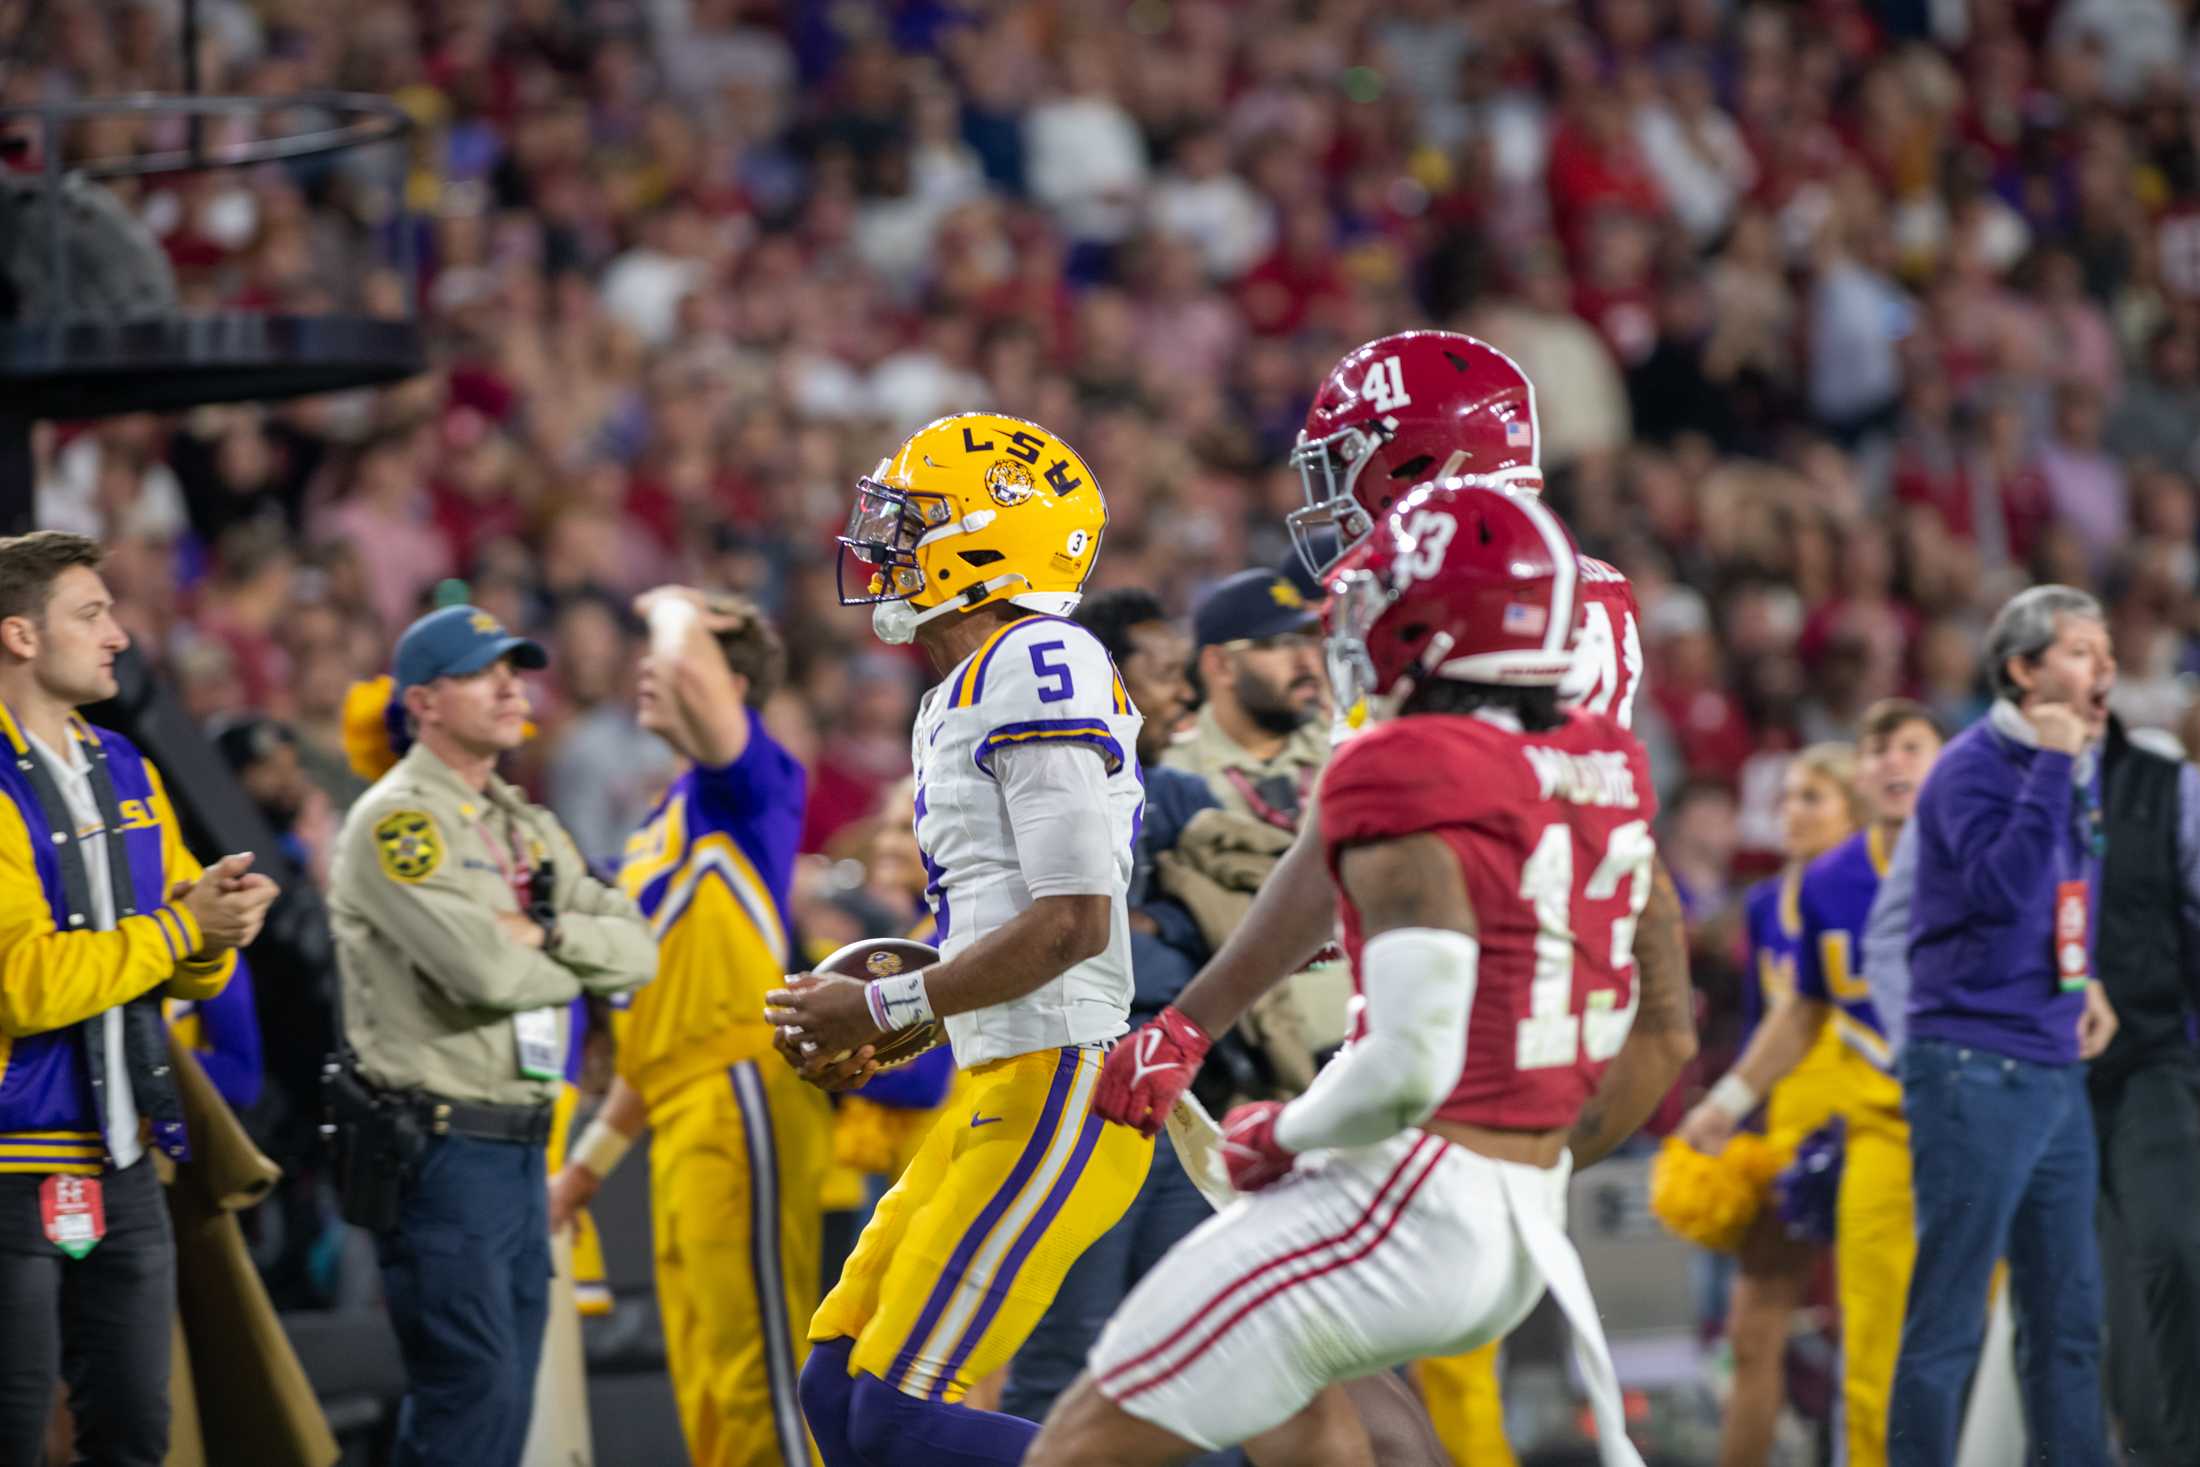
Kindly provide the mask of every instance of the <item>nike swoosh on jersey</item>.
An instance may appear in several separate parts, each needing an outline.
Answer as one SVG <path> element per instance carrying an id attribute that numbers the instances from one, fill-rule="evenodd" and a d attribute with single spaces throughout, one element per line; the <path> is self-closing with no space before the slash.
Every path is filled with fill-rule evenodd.
<path id="1" fill-rule="evenodd" d="M 988 1117 L 981 1117 L 974 1111 L 970 1127 L 975 1128 L 985 1125 L 998 1123 L 1005 1118 L 1000 1116 Z"/>

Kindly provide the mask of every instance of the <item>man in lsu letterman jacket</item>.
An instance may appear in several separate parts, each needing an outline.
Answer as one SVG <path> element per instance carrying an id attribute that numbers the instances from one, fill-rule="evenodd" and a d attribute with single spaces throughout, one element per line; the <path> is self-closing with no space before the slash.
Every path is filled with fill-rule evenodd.
<path id="1" fill-rule="evenodd" d="M 221 991 L 277 892 L 269 878 L 249 873 L 250 854 L 229 856 L 204 872 L 186 849 L 157 772 L 122 736 L 86 725 L 73 710 L 115 695 L 114 658 L 128 645 L 98 571 L 100 547 L 84 537 L 44 532 L 0 540 L 0 864 L 0 1462 L 39 1462 L 56 1378 L 67 1378 L 81 1458 L 104 1464 L 160 1464 L 169 1446 L 169 1354 L 175 1290 L 174 1240 L 147 1144 L 180 1158 L 188 1152 L 163 1029 L 162 997 L 203 1000 Z"/>

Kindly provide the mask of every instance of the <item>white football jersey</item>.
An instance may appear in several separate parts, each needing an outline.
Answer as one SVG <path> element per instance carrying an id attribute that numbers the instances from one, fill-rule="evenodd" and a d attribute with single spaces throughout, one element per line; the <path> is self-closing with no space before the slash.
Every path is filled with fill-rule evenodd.
<path id="1" fill-rule="evenodd" d="M 1124 1033 L 1133 990 L 1126 897 L 1132 869 L 1132 846 L 1144 810 L 1135 746 L 1141 722 L 1106 651 L 1089 632 L 1066 618 L 1036 615 L 1008 624 L 955 669 L 921 702 L 913 734 L 916 833 L 928 880 L 926 898 L 935 918 L 942 957 L 951 957 L 1031 906 L 1005 798 L 990 763 L 1005 750 L 1045 743 L 1090 747 L 1106 762 L 1105 808 L 1058 812 L 1061 819 L 1104 822 L 1116 857 L 1108 947 L 1020 999 L 945 1019 L 957 1065 L 976 1064 L 1057 1047 L 1105 1041 Z"/>

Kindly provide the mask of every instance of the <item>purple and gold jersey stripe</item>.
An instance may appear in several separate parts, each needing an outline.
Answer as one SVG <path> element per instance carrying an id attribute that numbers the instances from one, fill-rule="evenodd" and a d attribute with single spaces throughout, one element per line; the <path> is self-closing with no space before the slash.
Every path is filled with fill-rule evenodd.
<path id="1" fill-rule="evenodd" d="M 1007 623 L 992 634 L 966 662 L 962 671 L 956 678 L 949 702 L 949 707 L 962 708 L 975 706 L 983 696 L 985 677 L 992 660 L 1013 633 L 1041 624 L 1070 622 L 1069 618 L 1035 613 Z"/>
<path id="2" fill-rule="evenodd" d="M 1110 775 L 1123 767 L 1124 752 L 1119 742 L 1104 724 L 1089 718 L 1070 718 L 1055 720 L 1034 720 L 1008 724 L 994 730 L 979 742 L 973 754 L 974 763 L 983 772 L 991 776 L 990 757 L 1003 748 L 1036 743 L 1065 743 L 1086 745 L 1101 753 Z"/>
<path id="3" fill-rule="evenodd" d="M 97 1175 L 103 1170 L 105 1144 L 96 1132 L 74 1131 L 37 1131 L 0 1134 L 0 1173 L 22 1173 L 80 1175 Z"/>

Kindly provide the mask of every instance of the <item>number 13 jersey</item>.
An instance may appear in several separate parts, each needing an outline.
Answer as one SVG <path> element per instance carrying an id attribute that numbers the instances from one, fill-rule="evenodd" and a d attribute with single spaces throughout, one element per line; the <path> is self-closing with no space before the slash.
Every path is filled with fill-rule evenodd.
<path id="1" fill-rule="evenodd" d="M 1123 1034 L 1133 989 L 1126 898 L 1132 867 L 1132 849 L 1143 813 L 1143 787 L 1134 752 L 1141 723 L 1104 648 L 1090 633 L 1065 618 L 1035 615 L 1009 623 L 954 669 L 920 704 L 913 734 L 916 833 L 927 877 L 926 899 L 937 923 L 940 952 L 950 959 L 1033 904 L 997 764 L 1019 749 L 1060 746 L 1091 750 L 1107 771 L 1101 808 L 1016 813 L 1030 826 L 1030 817 L 1103 825 L 1115 859 L 1108 946 L 1028 995 L 995 1006 L 949 1017 L 945 1022 L 957 1064 L 965 1067 L 1049 1048 L 1105 1041 Z"/>
<path id="2" fill-rule="evenodd" d="M 1461 1079 L 1435 1113 L 1443 1119 L 1496 1128 L 1538 1130 L 1570 1126 L 1631 1028 L 1638 999 L 1632 952 L 1635 927 L 1650 892 L 1656 799 L 1641 744 L 1609 717 L 1575 710 L 1553 729 L 1525 733 L 1506 715 L 1409 715 L 1379 725 L 1340 747 L 1327 767 L 1319 793 L 1320 831 L 1333 877 L 1352 845 L 1430 834 L 1441 838 L 1459 864 L 1476 921 L 1480 956 Z M 1345 945 L 1359 986 L 1365 936 L 1362 919 L 1339 879 Z"/>

